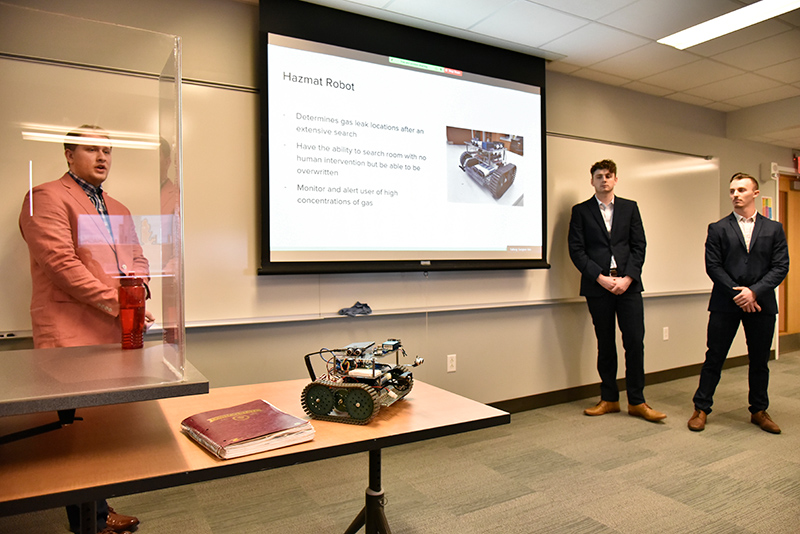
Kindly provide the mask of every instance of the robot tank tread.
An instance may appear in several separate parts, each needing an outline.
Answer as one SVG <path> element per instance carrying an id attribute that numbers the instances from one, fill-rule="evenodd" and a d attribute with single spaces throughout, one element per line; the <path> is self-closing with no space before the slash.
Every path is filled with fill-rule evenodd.
<path id="1" fill-rule="evenodd" d="M 413 376 L 410 370 L 398 362 L 394 365 L 376 362 L 376 359 L 391 354 L 405 353 L 398 340 L 390 340 L 376 347 L 372 342 L 351 344 L 343 349 L 331 350 L 323 350 L 305 356 L 307 368 L 312 381 L 305 386 L 301 394 L 301 403 L 304 411 L 313 419 L 354 424 L 366 424 L 376 417 L 382 406 L 388 406 L 408 395 L 413 387 Z M 314 354 L 322 355 L 323 353 L 332 355 L 326 361 L 328 369 L 326 374 L 317 378 L 314 372 L 309 357 Z M 419 365 L 423 362 L 422 358 L 416 357 L 413 367 Z"/>

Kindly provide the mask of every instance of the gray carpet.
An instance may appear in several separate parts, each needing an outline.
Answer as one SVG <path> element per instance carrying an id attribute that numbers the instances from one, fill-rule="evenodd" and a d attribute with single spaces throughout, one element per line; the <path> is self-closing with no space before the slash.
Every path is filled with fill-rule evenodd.
<path id="1" fill-rule="evenodd" d="M 646 387 L 647 403 L 669 415 L 663 424 L 648 423 L 621 413 L 592 418 L 581 415 L 596 399 L 558 405 L 513 415 L 511 425 L 383 450 L 383 481 L 387 496 L 386 514 L 393 534 L 419 533 L 674 534 L 800 533 L 800 351 L 771 363 L 771 415 L 783 430 L 783 435 L 770 435 L 749 422 L 746 366 L 725 370 L 715 398 L 715 405 L 704 433 L 692 433 L 686 428 L 697 378 L 693 377 Z M 367 479 L 367 454 L 352 456 L 111 500 L 117 510 L 140 517 L 139 533 L 196 533 L 207 534 L 270 533 L 310 534 L 343 532 L 361 507 Z M 0 518 L 0 533 L 66 533 L 64 510 L 58 509 Z"/>

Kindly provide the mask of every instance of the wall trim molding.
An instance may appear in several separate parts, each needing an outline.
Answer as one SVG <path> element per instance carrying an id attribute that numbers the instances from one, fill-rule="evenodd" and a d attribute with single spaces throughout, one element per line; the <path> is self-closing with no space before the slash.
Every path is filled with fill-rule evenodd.
<path id="1" fill-rule="evenodd" d="M 595 397 L 599 396 L 599 382 L 585 385 L 523 397 L 490 403 L 487 405 L 512 413 L 516 413 L 554 405 L 579 400 Z M 646 384 L 651 385 L 694 376 L 699 378 L 702 363 L 701 363 L 646 374 Z M 748 365 L 748 355 L 742 355 L 727 358 L 723 367 L 725 369 Z M 618 387 L 621 392 L 626 389 L 625 378 L 617 380 Z M 770 359 L 775 360 L 775 352 L 771 351 Z M 691 402 L 691 398 L 687 398 L 687 410 Z"/>

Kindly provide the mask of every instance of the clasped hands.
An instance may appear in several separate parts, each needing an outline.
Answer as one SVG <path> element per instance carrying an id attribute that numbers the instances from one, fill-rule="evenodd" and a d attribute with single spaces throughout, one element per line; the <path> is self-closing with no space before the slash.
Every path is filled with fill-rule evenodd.
<path id="1" fill-rule="evenodd" d="M 759 312 L 761 311 L 761 307 L 757 302 L 755 293 L 747 287 L 738 286 L 733 288 L 735 290 L 741 292 L 733 298 L 736 305 L 738 305 L 743 311 L 748 313 Z"/>
<path id="2" fill-rule="evenodd" d="M 597 282 L 605 289 L 616 295 L 621 295 L 627 290 L 632 282 L 631 276 L 617 277 L 608 276 L 601 274 L 597 277 Z"/>

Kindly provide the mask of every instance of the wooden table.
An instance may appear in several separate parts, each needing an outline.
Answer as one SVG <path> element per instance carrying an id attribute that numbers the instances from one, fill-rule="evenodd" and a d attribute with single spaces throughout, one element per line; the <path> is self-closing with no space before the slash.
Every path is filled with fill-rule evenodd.
<path id="1" fill-rule="evenodd" d="M 364 524 L 368 533 L 389 532 L 383 513 L 383 492 L 380 482 L 380 451 L 384 448 L 509 423 L 510 414 L 418 381 L 408 397 L 381 411 L 368 425 L 362 426 L 312 420 L 316 433 L 313 441 L 267 452 L 224 461 L 216 459 L 180 432 L 180 421 L 195 413 L 222 408 L 261 398 L 294 415 L 305 417 L 300 401 L 300 393 L 309 380 L 289 381 L 211 389 L 209 394 L 85 408 L 78 413 L 84 420 L 52 433 L 6 444 L 0 447 L 0 515 L 9 515 L 79 503 L 93 504 L 97 500 L 198 482 L 367 451 L 370 455 L 370 477 L 365 507 L 346 532 L 354 533 Z M 28 414 L 0 418 L 0 436 L 53 417 L 47 414 Z"/>

